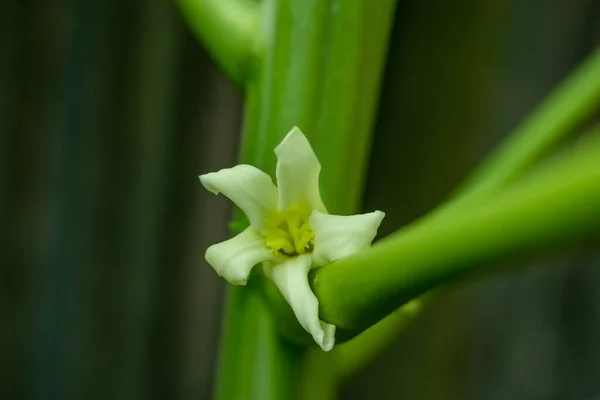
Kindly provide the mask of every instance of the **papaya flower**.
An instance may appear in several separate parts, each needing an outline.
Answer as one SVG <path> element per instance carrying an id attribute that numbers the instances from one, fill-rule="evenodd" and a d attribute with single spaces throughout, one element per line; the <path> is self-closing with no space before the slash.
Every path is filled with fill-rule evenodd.
<path id="1" fill-rule="evenodd" d="M 298 127 L 294 127 L 274 150 L 277 160 L 276 173 L 277 187 L 272 181 L 269 175 L 253 166 L 244 164 L 199 176 L 200 181 L 205 188 L 215 194 L 222 193 L 237 205 L 247 216 L 250 226 L 233 238 L 211 246 L 206 251 L 205 258 L 220 276 L 235 285 L 246 285 L 251 269 L 262 262 L 265 274 L 272 280 L 291 307 L 300 324 L 324 351 L 329 351 L 335 343 L 335 326 L 320 320 L 318 312 L 319 302 L 308 283 L 308 273 L 312 268 L 323 267 L 330 263 L 369 248 L 385 213 L 378 211 L 364 214 L 345 216 L 329 214 L 320 196 L 319 177 L 321 166 L 308 140 Z"/>

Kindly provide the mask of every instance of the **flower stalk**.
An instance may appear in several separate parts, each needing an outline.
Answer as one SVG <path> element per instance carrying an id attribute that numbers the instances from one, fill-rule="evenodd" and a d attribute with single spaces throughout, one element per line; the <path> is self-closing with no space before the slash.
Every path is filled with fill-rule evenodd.
<path id="1" fill-rule="evenodd" d="M 600 232 L 600 135 L 595 134 L 559 157 L 524 176 L 493 199 L 463 207 L 459 204 L 445 212 L 420 220 L 381 241 L 371 249 L 339 262 L 314 274 L 313 287 L 321 302 L 321 317 L 338 327 L 339 336 L 349 338 L 367 328 L 409 300 L 443 283 L 458 279 L 470 273 L 482 272 L 484 266 L 512 259 L 523 254 L 530 257 L 538 252 L 593 237 Z M 368 273 L 361 267 L 367 264 L 371 266 Z"/>

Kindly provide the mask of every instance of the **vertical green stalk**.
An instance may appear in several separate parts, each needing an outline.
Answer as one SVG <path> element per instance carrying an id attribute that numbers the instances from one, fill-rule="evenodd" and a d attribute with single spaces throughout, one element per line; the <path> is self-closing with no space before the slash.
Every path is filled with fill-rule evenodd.
<path id="1" fill-rule="evenodd" d="M 291 398 L 296 389 L 294 378 L 297 374 L 299 362 L 302 356 L 302 350 L 286 342 L 277 335 L 275 323 L 268 310 L 258 285 L 251 285 L 247 287 L 231 287 L 227 296 L 217 383 L 215 394 L 216 399 L 274 399 Z"/>
<path id="2" fill-rule="evenodd" d="M 309 138 L 322 164 L 321 187 L 323 198 L 330 211 L 336 213 L 356 213 L 360 202 L 381 75 L 395 4 L 393 0 L 373 2 L 366 0 L 282 0 L 264 2 L 262 33 L 259 64 L 246 85 L 246 111 L 240 161 L 254 165 L 274 176 L 276 159 L 272 150 L 294 125 L 299 126 Z M 326 372 L 322 362 L 305 362 L 302 351 L 292 350 L 274 334 L 275 325 L 263 301 L 254 288 L 232 288 L 228 301 L 225 336 L 217 394 L 219 399 L 285 399 L 294 397 L 300 377 L 303 385 L 300 396 L 307 398 L 324 398 L 332 393 L 331 378 L 327 384 L 321 379 Z M 301 365 L 308 366 L 300 373 Z"/>
<path id="3" fill-rule="evenodd" d="M 321 189 L 325 203 L 332 213 L 351 213 L 357 211 L 362 195 L 363 178 L 370 148 L 371 130 L 378 97 L 380 80 L 395 3 L 393 0 L 385 0 L 373 3 L 363 0 L 284 0 L 266 3 L 264 30 L 263 57 L 256 75 L 247 85 L 246 115 L 241 160 L 253 164 L 274 176 L 275 166 L 274 148 L 293 125 L 299 126 L 310 140 L 322 164 Z"/>

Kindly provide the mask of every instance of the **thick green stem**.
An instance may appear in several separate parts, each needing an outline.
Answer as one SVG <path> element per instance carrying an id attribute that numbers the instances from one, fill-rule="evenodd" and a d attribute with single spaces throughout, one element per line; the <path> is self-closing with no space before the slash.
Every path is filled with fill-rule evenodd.
<path id="1" fill-rule="evenodd" d="M 217 63 L 237 85 L 243 86 L 252 70 L 254 62 L 254 54 L 260 45 L 259 41 L 261 37 L 259 32 L 260 6 L 254 2 L 241 0 L 177 0 L 183 15 L 194 32 L 203 43 Z"/>
<path id="2" fill-rule="evenodd" d="M 299 126 L 309 138 L 323 166 L 321 177 L 322 196 L 330 211 L 337 213 L 353 213 L 357 211 L 362 195 L 363 178 L 370 147 L 370 137 L 388 36 L 392 21 L 395 2 L 391 0 L 372 2 L 365 0 L 281 0 L 264 2 L 261 46 L 257 69 L 246 85 L 246 109 L 240 161 L 254 165 L 274 176 L 276 159 L 272 150 L 295 124 Z M 309 355 L 308 362 L 299 352 L 288 352 L 288 346 L 275 337 L 275 324 L 262 299 L 252 297 L 251 288 L 236 289 L 231 293 L 227 313 L 226 335 L 221 360 L 221 372 L 218 390 L 220 399 L 285 399 L 301 396 L 312 399 L 329 397 L 333 392 L 330 359 Z M 294 371 L 305 369 L 296 376 L 302 378 L 304 390 L 296 391 Z M 265 349 L 268 341 L 269 356 L 265 358 L 257 349 Z M 286 384 L 270 384 L 277 378 Z"/>
<path id="3" fill-rule="evenodd" d="M 395 3 L 393 0 L 384 0 L 373 3 L 365 0 L 284 0 L 265 4 L 267 17 L 263 58 L 257 77 L 248 85 L 245 128 L 242 150 L 242 159 L 274 175 L 275 165 L 274 148 L 293 125 L 299 126 L 310 140 L 323 166 L 321 177 L 321 192 L 329 211 L 336 213 L 353 213 L 357 211 L 362 195 L 363 179 L 370 148 L 370 136 L 379 89 L 380 80 Z"/>
<path id="4" fill-rule="evenodd" d="M 475 172 L 459 190 L 451 201 L 441 206 L 433 215 L 447 210 L 466 201 L 485 198 L 504 187 L 551 151 L 587 119 L 589 118 L 597 107 L 600 97 L 600 51 L 596 51 L 543 102 L 539 105 L 537 109 L 518 126 L 509 137 Z M 397 325 L 404 326 L 415 314 L 410 307 L 405 313 L 400 309 L 394 312 L 382 326 L 374 326 L 366 333 L 365 338 L 356 339 L 364 345 L 350 344 L 348 349 L 340 349 L 340 357 L 345 365 L 357 364 L 359 360 L 374 357 L 361 349 L 365 347 L 373 347 L 369 335 L 375 338 L 388 337 Z M 351 368 L 343 368 L 351 372 Z M 392 323 L 396 320 L 397 324 Z"/>
<path id="5" fill-rule="evenodd" d="M 559 86 L 514 130 L 508 138 L 472 175 L 459 189 L 451 200 L 441 206 L 433 215 L 447 210 L 466 201 L 488 198 L 524 173 L 528 168 L 544 157 L 571 134 L 577 126 L 590 117 L 597 108 L 600 97 L 600 51 L 596 51 L 572 74 Z M 350 342 L 338 347 L 335 351 L 340 369 L 339 374 L 343 377 L 350 375 L 362 365 L 374 357 L 392 341 L 394 336 L 412 321 L 422 307 L 423 299 L 416 299 L 408 305 L 400 308 Z"/>
<path id="6" fill-rule="evenodd" d="M 215 399 L 253 399 L 276 400 L 281 399 L 282 394 L 288 395 L 298 388 L 293 378 L 299 373 L 298 362 L 302 354 L 302 349 L 285 342 L 277 335 L 274 321 L 267 309 L 258 287 L 231 287 L 227 299 L 218 374 L 220 381 L 216 386 Z"/>
<path id="7" fill-rule="evenodd" d="M 314 288 L 320 300 L 322 317 L 350 336 L 367 328 L 402 304 L 440 284 L 480 270 L 482 266 L 518 255 L 529 254 L 586 237 L 600 231 L 600 214 L 597 209 L 600 202 L 600 137 L 595 137 L 588 142 L 522 179 L 501 194 L 483 204 L 469 204 L 469 209 L 459 206 L 416 223 L 385 239 L 368 251 L 318 270 L 314 280 Z"/>

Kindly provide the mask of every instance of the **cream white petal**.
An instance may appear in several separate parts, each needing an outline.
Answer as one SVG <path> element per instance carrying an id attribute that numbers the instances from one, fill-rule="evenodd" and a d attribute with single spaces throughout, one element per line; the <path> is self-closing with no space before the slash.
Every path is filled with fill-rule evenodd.
<path id="1" fill-rule="evenodd" d="M 278 199 L 278 193 L 277 188 L 267 174 L 252 165 L 241 164 L 230 168 L 221 170 L 217 172 L 205 174 L 199 177 L 201 182 L 205 188 L 215 194 L 222 193 L 231 200 L 245 213 L 249 220 L 252 227 L 258 230 L 263 228 L 266 220 L 271 218 L 277 207 Z"/>
<path id="2" fill-rule="evenodd" d="M 317 265 L 324 265 L 336 260 L 346 257 L 369 248 L 377 233 L 378 228 L 386 213 L 379 211 L 364 214 L 345 216 L 331 215 L 322 213 L 314 210 L 308 222 L 312 228 L 314 235 L 314 241 L 313 262 Z"/>
<path id="3" fill-rule="evenodd" d="M 230 283 L 236 285 L 245 285 L 251 270 L 255 265 L 261 262 L 275 259 L 275 257 L 265 246 L 264 238 L 252 227 L 249 227 L 236 236 L 223 242 L 211 246 L 206 250 L 205 257 L 207 261 L 221 277 L 225 278 Z"/>
<path id="4" fill-rule="evenodd" d="M 269 269 L 268 274 L 291 307 L 297 319 L 304 329 L 311 334 L 316 343 L 325 351 L 329 351 L 333 347 L 335 340 L 335 326 L 319 320 L 318 313 L 318 308 L 319 304 L 309 285 L 307 276 L 312 264 L 311 255 L 302 255 L 290 259 Z"/>
<path id="5" fill-rule="evenodd" d="M 321 166 L 308 140 L 298 127 L 294 127 L 274 150 L 278 160 L 276 170 L 277 184 L 279 191 L 278 210 L 284 210 L 302 208 L 315 209 L 323 212 L 327 212 L 320 195 L 319 186 L 319 177 Z"/>

